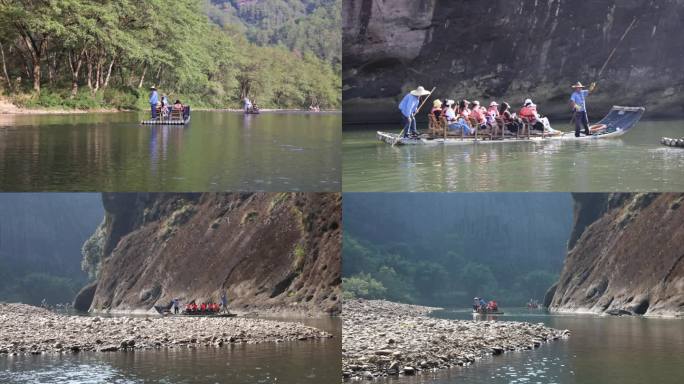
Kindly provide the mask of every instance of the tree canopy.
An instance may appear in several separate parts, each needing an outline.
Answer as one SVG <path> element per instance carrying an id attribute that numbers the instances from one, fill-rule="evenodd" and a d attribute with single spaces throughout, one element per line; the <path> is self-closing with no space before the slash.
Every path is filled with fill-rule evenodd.
<path id="1" fill-rule="evenodd" d="M 155 84 L 161 92 L 200 106 L 235 107 L 244 96 L 255 98 L 263 107 L 305 107 L 313 103 L 334 109 L 340 105 L 341 83 L 339 73 L 328 58 L 311 49 L 299 49 L 307 34 L 292 35 L 287 45 L 276 39 L 263 44 L 252 43 L 239 18 L 219 25 L 207 16 L 209 4 L 191 0 L 181 0 L 170 3 L 159 0 L 136 1 L 132 0 L 0 0 L 0 55 L 4 89 L 20 101 L 42 105 L 61 104 L 74 107 L 107 106 L 128 108 L 145 107 L 148 87 Z M 302 28 L 313 28 L 313 20 L 301 19 Z M 277 15 L 269 15 L 260 20 L 265 23 Z M 30 91 L 31 95 L 22 100 L 22 95 Z"/>

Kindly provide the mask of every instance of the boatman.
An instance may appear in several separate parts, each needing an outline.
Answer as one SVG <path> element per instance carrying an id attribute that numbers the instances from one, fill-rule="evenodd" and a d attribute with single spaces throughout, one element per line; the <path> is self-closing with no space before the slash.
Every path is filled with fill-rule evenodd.
<path id="1" fill-rule="evenodd" d="M 404 129 L 403 130 L 403 137 L 408 139 L 409 135 L 418 137 L 418 133 L 416 127 L 415 116 L 414 116 L 417 111 L 420 101 L 420 97 L 430 94 L 430 92 L 425 90 L 421 85 L 418 88 L 405 95 L 398 107 L 403 116 Z"/>
<path id="2" fill-rule="evenodd" d="M 584 133 L 587 137 L 590 135 L 588 117 L 586 107 L 586 97 L 589 93 L 593 92 L 596 86 L 595 82 L 590 84 L 589 90 L 585 90 L 581 82 L 578 81 L 576 84 L 572 85 L 574 91 L 571 96 L 570 100 L 570 104 L 573 111 L 573 117 L 575 125 L 575 136 L 579 138 L 581 128 L 584 127 Z"/>
<path id="3" fill-rule="evenodd" d="M 252 104 L 249 98 L 245 96 L 244 101 L 244 110 L 245 112 L 249 112 L 252 108 Z"/>
<path id="4" fill-rule="evenodd" d="M 157 118 L 157 105 L 159 102 L 159 96 L 155 86 L 150 87 L 151 92 L 149 102 L 151 106 L 151 117 L 153 120 Z"/>

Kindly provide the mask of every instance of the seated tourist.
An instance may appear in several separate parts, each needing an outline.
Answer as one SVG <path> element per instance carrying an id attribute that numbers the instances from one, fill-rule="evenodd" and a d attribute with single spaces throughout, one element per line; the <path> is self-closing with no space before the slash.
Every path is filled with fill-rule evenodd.
<path id="1" fill-rule="evenodd" d="M 467 135 L 471 134 L 470 128 L 462 116 L 456 114 L 454 107 L 455 103 L 453 100 L 447 100 L 446 104 L 446 108 L 443 112 L 447 122 L 448 130 L 456 132 L 461 132 Z"/>
<path id="2" fill-rule="evenodd" d="M 433 101 L 433 107 L 430 113 L 433 114 L 436 119 L 439 119 L 443 112 L 442 107 L 442 102 L 438 99 Z"/>
<path id="3" fill-rule="evenodd" d="M 521 128 L 522 124 L 519 120 L 515 115 L 515 114 L 510 112 L 510 106 L 507 102 L 503 102 L 499 107 L 499 113 L 504 123 L 506 128 L 509 132 L 516 133 Z"/>
<path id="4" fill-rule="evenodd" d="M 532 129 L 537 130 L 544 130 L 544 124 L 540 120 L 540 116 L 537 111 L 536 105 L 532 101 L 531 99 L 526 99 L 523 106 L 519 112 L 519 116 L 525 121 L 532 125 Z"/>
<path id="5" fill-rule="evenodd" d="M 467 120 L 470 116 L 471 110 L 469 109 L 470 103 L 469 101 L 464 99 L 459 103 L 458 110 L 458 115 L 459 115 Z"/>
<path id="6" fill-rule="evenodd" d="M 183 104 L 177 99 L 174 104 L 173 107 L 174 110 L 183 110 Z"/>
<path id="7" fill-rule="evenodd" d="M 475 119 L 477 123 L 479 128 L 486 128 L 486 122 L 485 113 L 483 112 L 483 108 L 480 107 L 480 105 L 479 101 L 474 101 L 472 104 L 473 106 L 470 114 L 471 118 Z"/>
<path id="8" fill-rule="evenodd" d="M 499 117 L 498 104 L 496 101 L 492 101 L 489 106 L 485 115 L 486 120 L 488 125 L 492 126 L 496 124 L 496 118 Z"/>

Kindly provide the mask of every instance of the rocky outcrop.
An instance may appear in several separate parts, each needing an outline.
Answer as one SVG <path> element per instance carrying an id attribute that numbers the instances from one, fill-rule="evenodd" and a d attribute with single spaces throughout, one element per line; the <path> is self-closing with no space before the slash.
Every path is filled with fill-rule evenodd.
<path id="1" fill-rule="evenodd" d="M 343 4 L 343 106 L 345 122 L 396 121 L 396 101 L 409 89 L 417 85 L 438 86 L 436 97 L 454 99 L 505 100 L 517 107 L 526 97 L 531 97 L 545 114 L 568 116 L 569 85 L 579 80 L 585 83 L 598 79 L 600 87 L 590 100 L 590 117 L 598 118 L 614 104 L 646 106 L 650 116 L 681 116 L 684 112 L 684 72 L 680 71 L 684 41 L 679 38 L 684 5 L 680 0 L 650 1 L 630 1 L 599 0 L 590 2 L 503 0 L 483 2 L 462 2 L 443 0 L 408 1 L 350 0 Z M 637 20 L 599 79 L 599 72 L 611 52 L 636 16 Z"/>
<path id="2" fill-rule="evenodd" d="M 67 316 L 54 313 L 44 309 L 21 304 L 0 304 L 0 357 L 4 354 L 12 355 L 54 353 L 76 353 L 84 351 L 108 352 L 168 348 L 196 348 L 201 346 L 218 348 L 233 344 L 254 344 L 268 342 L 300 341 L 330 338 L 332 334 L 294 322 L 282 322 L 249 318 L 202 318 L 156 317 L 152 318 L 138 317 L 105 317 Z"/>
<path id="3" fill-rule="evenodd" d="M 92 282 L 82 288 L 77 294 L 73 302 L 73 308 L 77 311 L 85 312 L 89 310 L 94 297 L 95 291 L 97 287 L 97 282 Z"/>
<path id="4" fill-rule="evenodd" d="M 483 357 L 502 354 L 507 351 L 531 350 L 549 341 L 556 340 L 569 335 L 569 331 L 562 331 L 535 324 L 519 322 L 464 321 L 433 318 L 428 316 L 435 308 L 402 304 L 385 301 L 348 300 L 344 302 L 343 321 L 342 362 L 343 379 L 371 379 L 389 376 L 409 376 L 425 371 L 468 365 Z"/>
<path id="5" fill-rule="evenodd" d="M 684 316 L 684 251 L 681 246 L 684 242 L 684 194 L 666 193 L 642 193 L 632 194 L 618 193 L 614 194 L 575 194 L 576 208 L 576 226 L 564 267 L 549 304 L 550 310 L 561 312 L 587 312 L 613 314 L 631 314 L 661 316 Z"/>
<path id="6" fill-rule="evenodd" d="M 98 263 L 97 285 L 90 309 L 96 311 L 124 311 L 149 310 L 154 305 L 164 305 L 177 296 L 184 303 L 193 300 L 219 302 L 222 292 L 226 291 L 232 311 L 277 311 L 316 314 L 339 312 L 341 227 L 341 198 L 340 194 L 291 193 L 219 194 L 106 194 L 102 195 L 106 212 L 105 231 L 102 242 L 103 253 Z"/>

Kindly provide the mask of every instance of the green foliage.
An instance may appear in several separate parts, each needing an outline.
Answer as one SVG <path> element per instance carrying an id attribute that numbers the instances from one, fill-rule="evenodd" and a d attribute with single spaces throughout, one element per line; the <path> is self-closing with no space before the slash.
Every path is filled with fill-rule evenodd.
<path id="1" fill-rule="evenodd" d="M 33 273 L 23 276 L 17 283 L 16 291 L 18 294 L 17 300 L 24 303 L 38 305 L 45 299 L 49 303 L 63 303 L 72 301 L 79 288 L 79 287 L 72 279 L 40 273 Z"/>
<path id="2" fill-rule="evenodd" d="M 304 53 L 310 52 L 337 68 L 341 68 L 341 22 L 342 0 L 267 0 L 251 1 L 213 0 L 207 2 L 205 9 L 211 19 L 222 26 L 232 26 L 241 33 L 245 34 L 250 41 L 262 46 L 271 45 L 282 45 L 291 50 Z"/>
<path id="3" fill-rule="evenodd" d="M 304 265 L 306 253 L 305 247 L 301 244 L 297 244 L 294 249 L 293 256 L 294 256 L 292 266 L 292 271 L 296 272 L 298 273 L 302 271 Z"/>
<path id="4" fill-rule="evenodd" d="M 531 298 L 542 299 L 547 289 L 556 281 L 566 250 L 566 244 L 571 228 L 572 209 L 570 196 L 565 194 L 468 194 L 432 194 L 428 197 L 410 194 L 345 194 L 342 275 L 347 278 L 366 274 L 383 285 L 387 292 L 380 297 L 402 302 L 451 307 L 468 307 L 474 295 L 496 300 L 505 306 L 523 305 Z"/>
<path id="5" fill-rule="evenodd" d="M 258 216 L 258 212 L 254 211 L 248 211 L 243 217 L 241 221 L 241 224 L 251 223 L 255 222 Z"/>
<path id="6" fill-rule="evenodd" d="M 83 271 L 87 272 L 90 278 L 94 278 L 98 275 L 100 264 L 104 255 L 104 246 L 106 238 L 106 219 L 104 219 L 98 227 L 82 246 L 81 252 L 82 256 L 81 267 Z"/>
<path id="7" fill-rule="evenodd" d="M 147 109 L 148 87 L 155 84 L 161 93 L 196 107 L 239 107 L 244 96 L 256 99 L 261 107 L 302 108 L 314 103 L 331 109 L 340 106 L 341 82 L 335 56 L 326 50 L 341 44 L 341 40 L 329 42 L 335 35 L 321 30 L 321 20 L 338 25 L 333 28 L 326 24 L 325 29 L 339 31 L 339 16 L 331 18 L 329 13 L 335 5 L 301 7 L 291 16 L 297 18 L 298 29 L 317 32 L 287 32 L 289 23 L 278 13 L 255 11 L 254 29 L 241 27 L 243 17 L 251 18 L 252 11 L 241 10 L 240 15 L 220 17 L 222 27 L 212 22 L 196 0 L 181 0 L 170 3 L 159 0 L 135 1 L 66 0 L 57 2 L 7 0 L 0 9 L 0 42 L 5 46 L 9 76 L 17 85 L 10 88 L 6 81 L 1 84 L 18 95 L 37 90 L 23 105 L 31 107 L 103 108 Z M 284 29 L 283 33 L 261 29 L 270 36 L 263 42 L 252 33 L 264 24 Z M 214 21 L 224 12 L 207 2 L 204 7 Z M 36 89 L 34 69 L 39 69 L 41 74 L 37 80 L 42 89 Z M 321 49 L 313 49 L 306 43 L 309 39 Z"/>
<path id="8" fill-rule="evenodd" d="M 343 278 L 343 296 L 348 299 L 353 298 L 358 298 L 377 299 L 382 298 L 386 295 L 387 290 L 382 283 L 376 280 L 369 274 L 362 273 L 357 275 Z"/>

